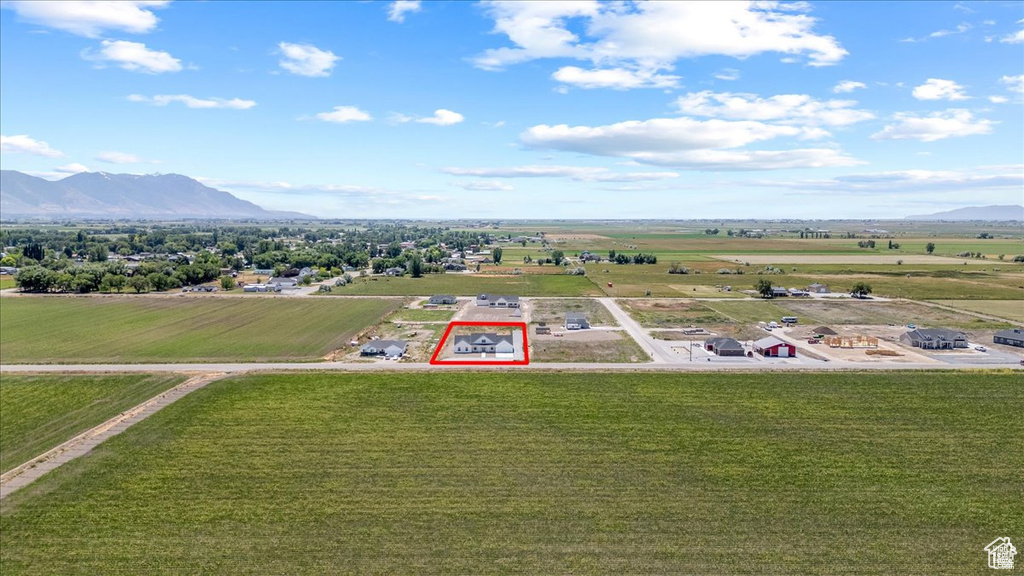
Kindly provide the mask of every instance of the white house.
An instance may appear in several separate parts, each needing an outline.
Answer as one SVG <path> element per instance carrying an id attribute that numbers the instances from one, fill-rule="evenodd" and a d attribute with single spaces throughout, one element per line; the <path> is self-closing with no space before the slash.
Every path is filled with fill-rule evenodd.
<path id="1" fill-rule="evenodd" d="M 473 353 L 487 353 L 510 354 L 515 351 L 515 347 L 512 335 L 499 335 L 492 333 L 478 333 L 469 335 L 455 336 L 454 343 L 455 352 L 460 354 Z"/>

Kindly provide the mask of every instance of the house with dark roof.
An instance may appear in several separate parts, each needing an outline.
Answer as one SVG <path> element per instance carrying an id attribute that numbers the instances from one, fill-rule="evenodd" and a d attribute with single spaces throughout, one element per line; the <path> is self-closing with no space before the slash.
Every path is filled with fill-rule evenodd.
<path id="1" fill-rule="evenodd" d="M 407 342 L 400 340 L 373 340 L 362 346 L 360 352 L 362 356 L 402 357 L 406 352 L 407 348 Z"/>
<path id="2" fill-rule="evenodd" d="M 455 336 L 454 341 L 454 351 L 459 354 L 474 353 L 487 353 L 510 354 L 515 351 L 515 347 L 512 335 L 499 335 L 492 333 L 476 333 L 474 334 Z"/>
<path id="3" fill-rule="evenodd" d="M 586 315 L 580 312 L 566 312 L 565 327 L 568 330 L 590 329 L 589 321 L 587 320 Z"/>
<path id="4" fill-rule="evenodd" d="M 1024 348 L 1024 330 L 1017 328 L 999 331 L 994 334 L 993 339 L 994 343 Z"/>
<path id="5" fill-rule="evenodd" d="M 297 287 L 298 283 L 297 279 L 292 277 L 273 277 L 268 280 L 266 284 L 273 287 L 277 290 L 292 288 Z"/>
<path id="6" fill-rule="evenodd" d="M 771 291 L 772 297 L 785 297 L 789 296 L 789 291 L 784 287 L 772 286 Z"/>
<path id="7" fill-rule="evenodd" d="M 456 297 L 452 295 L 434 295 L 429 298 L 428 303 L 434 305 L 453 305 L 457 303 Z"/>
<path id="8" fill-rule="evenodd" d="M 769 336 L 753 343 L 753 347 L 754 351 L 766 357 L 796 357 L 796 346 L 773 336 Z"/>
<path id="9" fill-rule="evenodd" d="M 493 308 L 520 308 L 519 296 L 486 294 L 479 294 L 476 299 L 476 306 L 485 306 Z"/>
<path id="10" fill-rule="evenodd" d="M 738 341 L 732 338 L 724 337 L 716 337 L 705 340 L 705 350 L 712 352 L 719 356 L 745 356 L 745 351 L 743 345 Z"/>
<path id="11" fill-rule="evenodd" d="M 922 349 L 933 350 L 943 350 L 959 348 L 968 348 L 968 339 L 964 333 L 952 330 L 941 328 L 919 328 L 907 332 L 900 336 L 900 341 Z"/>

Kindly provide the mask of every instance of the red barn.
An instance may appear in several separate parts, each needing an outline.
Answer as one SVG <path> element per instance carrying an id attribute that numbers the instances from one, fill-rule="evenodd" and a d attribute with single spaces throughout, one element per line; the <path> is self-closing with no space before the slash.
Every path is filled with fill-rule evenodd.
<path id="1" fill-rule="evenodd" d="M 796 346 L 773 336 L 770 336 L 753 343 L 754 351 L 766 357 L 796 357 Z"/>

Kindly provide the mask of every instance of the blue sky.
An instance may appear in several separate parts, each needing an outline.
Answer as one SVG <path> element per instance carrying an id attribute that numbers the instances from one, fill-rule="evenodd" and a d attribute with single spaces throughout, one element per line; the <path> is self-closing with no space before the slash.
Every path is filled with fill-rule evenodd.
<path id="1" fill-rule="evenodd" d="M 0 11 L 0 120 L 3 167 L 55 179 L 80 170 L 135 173 L 182 173 L 270 208 L 341 218 L 887 218 L 974 205 L 1024 203 L 1024 3 L 1018 2 L 610 2 L 287 2 L 63 2 L 4 2 Z"/>

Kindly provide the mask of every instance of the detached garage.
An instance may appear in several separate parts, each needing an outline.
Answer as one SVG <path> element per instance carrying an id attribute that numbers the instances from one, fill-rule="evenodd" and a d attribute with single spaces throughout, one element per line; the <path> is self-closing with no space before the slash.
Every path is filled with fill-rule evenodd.
<path id="1" fill-rule="evenodd" d="M 766 357 L 796 357 L 796 346 L 773 336 L 756 341 L 753 344 L 754 351 Z"/>

